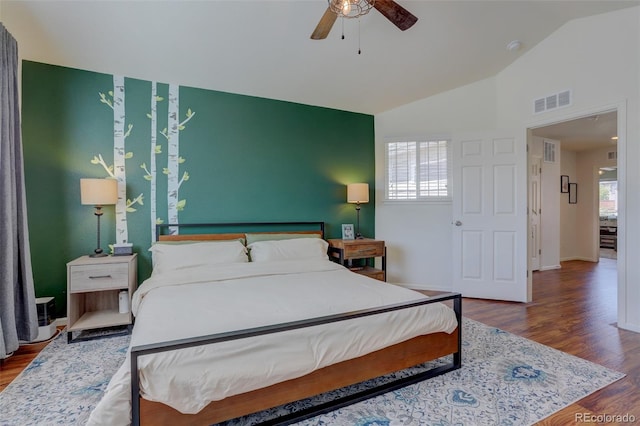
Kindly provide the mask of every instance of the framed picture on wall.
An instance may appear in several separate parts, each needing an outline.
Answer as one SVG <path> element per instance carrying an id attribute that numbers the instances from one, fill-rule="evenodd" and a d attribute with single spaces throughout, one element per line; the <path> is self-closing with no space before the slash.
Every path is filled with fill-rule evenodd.
<path id="1" fill-rule="evenodd" d="M 577 183 L 569 183 L 569 204 L 577 204 Z"/>
<path id="2" fill-rule="evenodd" d="M 561 193 L 568 193 L 569 191 L 569 176 L 567 175 L 561 175 L 560 178 L 561 183 L 560 187 L 561 189 Z"/>
<path id="3" fill-rule="evenodd" d="M 353 240 L 355 239 L 354 226 L 353 224 L 342 224 L 342 239 L 345 240 Z"/>

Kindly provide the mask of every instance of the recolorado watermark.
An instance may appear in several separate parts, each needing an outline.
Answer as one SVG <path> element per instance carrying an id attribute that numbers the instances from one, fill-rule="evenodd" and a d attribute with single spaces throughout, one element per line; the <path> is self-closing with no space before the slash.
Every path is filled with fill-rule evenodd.
<path id="1" fill-rule="evenodd" d="M 578 423 L 635 423 L 637 418 L 631 414 L 604 414 L 582 413 L 575 413 L 575 422 Z"/>

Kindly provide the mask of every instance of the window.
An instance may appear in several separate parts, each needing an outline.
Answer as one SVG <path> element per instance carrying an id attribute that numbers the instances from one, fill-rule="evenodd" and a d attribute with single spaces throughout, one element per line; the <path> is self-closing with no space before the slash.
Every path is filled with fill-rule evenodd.
<path id="1" fill-rule="evenodd" d="M 599 186 L 600 199 L 599 206 L 599 214 L 602 219 L 612 219 L 617 218 L 618 206 L 618 200 L 617 181 L 600 181 Z"/>
<path id="2" fill-rule="evenodd" d="M 448 186 L 449 178 L 448 156 L 449 146 L 449 140 L 436 140 L 432 141 L 387 142 L 386 147 L 386 200 L 450 200 L 450 195 Z"/>

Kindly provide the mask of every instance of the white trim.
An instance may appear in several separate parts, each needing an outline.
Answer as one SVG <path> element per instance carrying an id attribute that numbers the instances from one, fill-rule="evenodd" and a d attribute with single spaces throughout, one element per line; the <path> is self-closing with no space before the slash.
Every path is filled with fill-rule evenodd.
<path id="1" fill-rule="evenodd" d="M 406 205 L 427 204 L 431 205 L 436 204 L 441 204 L 448 205 L 452 204 L 452 197 L 434 197 L 434 199 L 423 198 L 415 199 L 416 200 L 406 199 L 399 200 L 391 199 L 383 199 L 381 203 L 388 205 Z"/>
<path id="2" fill-rule="evenodd" d="M 563 268 L 560 266 L 562 265 L 553 265 L 549 266 L 545 266 L 540 268 L 539 271 L 555 270 Z"/>
<path id="3" fill-rule="evenodd" d="M 586 117 L 596 114 L 617 111 L 617 128 L 618 138 L 617 147 L 618 157 L 617 161 L 618 173 L 618 191 L 619 195 L 618 208 L 618 228 L 623 230 L 618 236 L 617 277 L 617 304 L 618 308 L 617 319 L 618 327 L 634 331 L 640 331 L 640 325 L 629 324 L 626 320 L 628 316 L 627 311 L 627 299 L 628 287 L 626 271 L 626 201 L 627 197 L 626 190 L 626 170 L 627 148 L 626 138 L 627 134 L 627 98 L 618 101 L 582 109 L 571 110 L 564 113 L 544 118 L 538 118 L 525 124 L 527 130 Z"/>
<path id="4" fill-rule="evenodd" d="M 640 333 L 640 326 L 634 324 L 623 322 L 618 322 L 617 325 L 620 328 L 631 331 Z"/>
<path id="5" fill-rule="evenodd" d="M 560 262 L 572 261 L 576 260 L 579 261 L 583 261 L 596 263 L 599 261 L 596 259 L 586 257 L 576 256 L 572 256 L 574 257 L 562 258 L 561 257 Z"/>

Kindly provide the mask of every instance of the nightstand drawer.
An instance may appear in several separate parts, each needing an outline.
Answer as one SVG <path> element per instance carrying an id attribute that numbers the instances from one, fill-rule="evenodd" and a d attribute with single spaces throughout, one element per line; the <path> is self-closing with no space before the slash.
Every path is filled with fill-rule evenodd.
<path id="1" fill-rule="evenodd" d="M 344 258 L 347 259 L 351 258 L 352 259 L 373 257 L 382 256 L 384 255 L 384 242 L 380 241 L 366 242 L 358 242 L 357 240 L 353 240 L 356 242 L 351 242 L 347 244 L 344 244 Z"/>
<path id="2" fill-rule="evenodd" d="M 69 279 L 70 283 L 70 290 L 72 293 L 77 292 L 114 289 L 125 288 L 129 287 L 129 274 L 128 263 L 122 263 L 120 264 L 82 265 L 71 266 Z"/>

